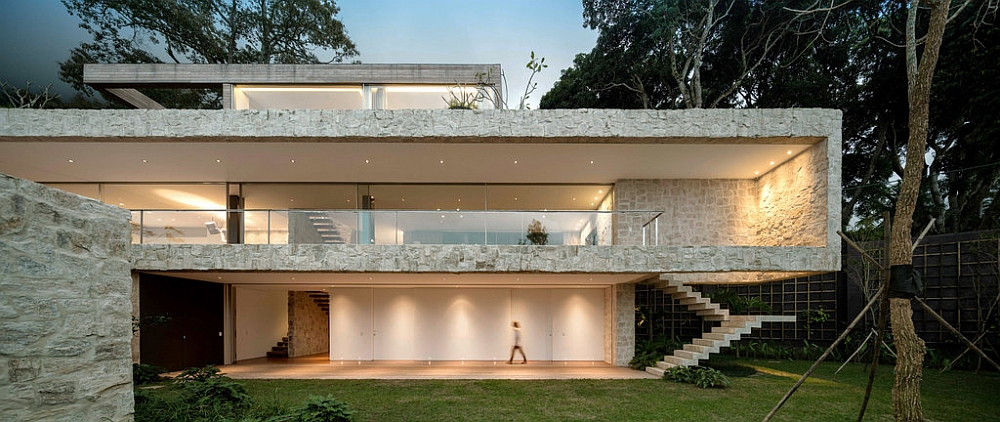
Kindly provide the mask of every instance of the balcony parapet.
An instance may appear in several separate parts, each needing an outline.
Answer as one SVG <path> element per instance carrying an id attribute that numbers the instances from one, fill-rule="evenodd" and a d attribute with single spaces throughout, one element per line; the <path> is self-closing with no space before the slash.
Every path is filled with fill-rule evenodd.
<path id="1" fill-rule="evenodd" d="M 427 273 L 577 273 L 634 274 L 676 273 L 690 282 L 708 281 L 723 282 L 758 282 L 778 277 L 837 270 L 839 255 L 823 247 L 688 246 L 541 246 L 495 245 L 261 245 L 224 244 L 220 245 L 133 245 L 133 269 L 139 271 L 215 271 Z"/>

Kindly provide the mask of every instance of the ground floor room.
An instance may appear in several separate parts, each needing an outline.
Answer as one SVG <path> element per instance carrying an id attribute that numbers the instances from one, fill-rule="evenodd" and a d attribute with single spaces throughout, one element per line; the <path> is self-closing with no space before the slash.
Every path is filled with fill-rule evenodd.
<path id="1" fill-rule="evenodd" d="M 494 277 L 451 275 L 413 276 L 417 284 L 401 284 L 406 277 L 398 275 L 389 279 L 391 283 L 369 284 L 303 284 L 245 283 L 229 284 L 221 282 L 240 275 L 217 276 L 215 282 L 160 274 L 139 274 L 138 282 L 141 329 L 139 353 L 140 361 L 176 370 L 198 365 L 231 363 L 278 355 L 294 357 L 325 355 L 331 361 L 507 362 L 517 338 L 529 362 L 613 362 L 617 320 L 614 284 L 607 284 L 610 278 L 585 275 L 550 275 L 548 284 L 541 284 L 542 275 L 510 276 L 503 279 L 523 284 L 509 284 Z M 315 282 L 315 277 L 297 276 Z M 513 361 L 523 360 L 519 352 Z M 432 276 L 440 282 L 428 283 Z"/>

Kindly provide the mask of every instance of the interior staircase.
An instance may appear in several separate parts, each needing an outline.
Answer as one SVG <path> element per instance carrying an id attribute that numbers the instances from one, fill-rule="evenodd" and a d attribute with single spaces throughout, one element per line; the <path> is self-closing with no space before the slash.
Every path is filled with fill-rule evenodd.
<path id="1" fill-rule="evenodd" d="M 713 327 L 711 331 L 703 334 L 701 338 L 694 339 L 692 343 L 683 345 L 683 349 L 675 350 L 673 354 L 666 356 L 654 366 L 646 368 L 646 372 L 659 376 L 663 376 L 665 370 L 675 366 L 696 366 L 700 360 L 708 360 L 711 353 L 718 353 L 721 348 L 730 346 L 731 342 L 739 340 L 744 334 L 749 334 L 753 328 L 760 328 L 764 322 L 795 322 L 795 315 L 765 315 L 733 316 L 719 305 L 704 297 L 690 287 L 673 280 L 667 280 L 660 287 L 674 299 L 706 320 L 720 322 L 720 326 Z"/>
<path id="2" fill-rule="evenodd" d="M 329 316 L 330 301 L 328 293 L 320 291 L 307 291 L 310 297 L 327 316 Z"/>
<path id="3" fill-rule="evenodd" d="M 347 243 L 336 223 L 327 216 L 321 215 L 314 215 L 308 217 L 313 226 L 318 233 L 324 244 L 343 244 Z"/>
<path id="4" fill-rule="evenodd" d="M 266 356 L 269 358 L 288 358 L 288 337 L 283 337 L 281 341 L 277 342 L 277 346 L 272 347 L 271 351 L 266 352 Z"/>
<path id="5" fill-rule="evenodd" d="M 308 295 L 326 315 L 329 316 L 330 300 L 328 292 L 316 291 L 307 291 Z M 288 358 L 288 347 L 289 337 L 283 337 L 270 351 L 266 352 L 266 356 L 270 358 Z"/>

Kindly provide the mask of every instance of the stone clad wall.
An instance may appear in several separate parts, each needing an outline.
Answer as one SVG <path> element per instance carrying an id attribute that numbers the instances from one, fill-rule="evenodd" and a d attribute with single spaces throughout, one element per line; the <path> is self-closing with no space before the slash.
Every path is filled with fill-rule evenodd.
<path id="1" fill-rule="evenodd" d="M 516 272 L 577 273 L 589 272 L 641 274 L 675 272 L 746 271 L 779 271 L 810 272 L 835 271 L 839 269 L 840 249 L 812 247 L 696 246 L 551 246 L 487 245 L 253 245 L 239 244 L 211 245 L 144 245 L 133 245 L 133 268 L 138 271 L 268 271 L 430 273 L 483 273 Z"/>
<path id="2" fill-rule="evenodd" d="M 297 142 L 306 140 L 337 139 L 343 141 L 362 140 L 380 142 L 397 142 L 401 140 L 427 142 L 506 143 L 563 142 L 633 143 L 671 139 L 716 139 L 731 143 L 753 143 L 770 138 L 824 138 L 836 135 L 839 142 L 841 111 L 825 109 L 721 109 L 651 110 L 573 109 L 516 111 L 506 110 L 71 110 L 44 110 L 0 109 L 0 139 L 58 137 L 63 142 L 86 140 L 185 140 L 193 142 L 207 142 L 223 140 Z"/>
<path id="3" fill-rule="evenodd" d="M 129 213 L 124 210 L 27 181 L 0 174 L 0 419 L 14 421 L 38 420 L 131 421 L 134 407 L 131 374 L 131 319 L 130 236 Z"/>
<path id="4" fill-rule="evenodd" d="M 825 246 L 827 240 L 828 208 L 827 204 L 828 176 L 828 164 L 826 158 L 827 142 L 822 142 L 809 148 L 797 156 L 761 176 L 757 181 L 755 194 L 758 209 L 753 244 L 764 246 Z"/>
<path id="5" fill-rule="evenodd" d="M 614 348 L 615 354 L 614 359 L 611 363 L 617 366 L 627 366 L 634 356 L 635 348 L 635 284 L 618 284 L 613 287 L 615 290 L 615 343 Z"/>
<path id="6" fill-rule="evenodd" d="M 288 295 L 288 334 L 289 340 L 288 349 L 289 357 L 296 357 L 329 352 L 329 317 L 315 302 L 306 291 L 290 291 Z"/>
<path id="7" fill-rule="evenodd" d="M 729 246 L 752 245 L 753 221 L 756 208 L 755 182 L 751 180 L 722 180 L 663 179 L 659 180 L 619 180 L 615 186 L 615 211 L 646 210 L 662 210 L 663 214 L 659 217 L 658 228 L 659 245 L 694 246 Z M 651 216 L 627 214 L 618 216 L 616 231 L 617 245 L 638 245 L 642 243 L 642 226 Z"/>

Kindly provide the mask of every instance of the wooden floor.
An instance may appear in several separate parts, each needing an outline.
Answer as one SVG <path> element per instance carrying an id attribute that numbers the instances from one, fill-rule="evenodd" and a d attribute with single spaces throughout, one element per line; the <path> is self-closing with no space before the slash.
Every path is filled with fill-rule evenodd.
<path id="1" fill-rule="evenodd" d="M 531 362 L 527 364 L 485 361 L 330 361 L 327 354 L 295 358 L 262 358 L 240 361 L 234 364 L 220 366 L 221 371 L 227 376 L 236 379 L 635 379 L 656 378 L 650 374 L 625 367 L 615 367 L 603 362 Z"/>

